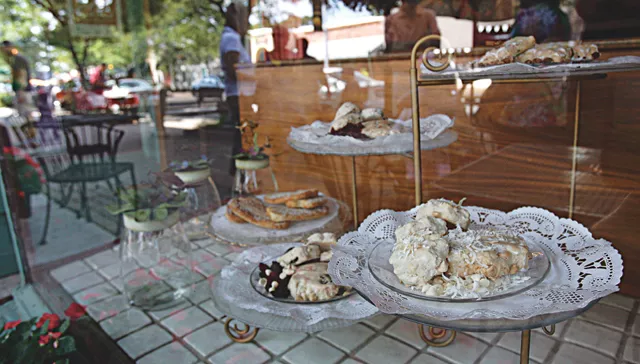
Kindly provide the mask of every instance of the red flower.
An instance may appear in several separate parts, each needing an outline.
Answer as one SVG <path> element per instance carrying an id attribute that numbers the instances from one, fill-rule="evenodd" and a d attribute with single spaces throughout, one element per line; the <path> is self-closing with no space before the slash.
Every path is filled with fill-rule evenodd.
<path id="1" fill-rule="evenodd" d="M 66 316 L 68 316 L 71 320 L 75 320 L 85 315 L 86 314 L 86 310 L 85 306 L 82 305 L 75 302 L 74 301 L 64 312 Z"/>
<path id="2" fill-rule="evenodd" d="M 40 346 L 44 346 L 44 345 L 48 344 L 48 343 L 50 339 L 50 335 L 48 334 L 40 336 L 38 342 Z"/>
<path id="3" fill-rule="evenodd" d="M 50 331 L 60 326 L 60 320 L 59 316 L 55 314 L 45 313 L 41 317 L 36 324 L 36 328 L 41 328 L 47 320 L 49 322 L 48 330 Z"/>
<path id="4" fill-rule="evenodd" d="M 57 340 L 58 339 L 61 337 L 62 333 L 60 332 L 53 332 L 49 333 L 49 336 Z"/>
<path id="5" fill-rule="evenodd" d="M 5 323 L 4 328 L 4 330 L 9 330 L 14 328 L 18 326 L 21 322 L 21 320 L 15 320 L 17 321 L 12 321 Z"/>

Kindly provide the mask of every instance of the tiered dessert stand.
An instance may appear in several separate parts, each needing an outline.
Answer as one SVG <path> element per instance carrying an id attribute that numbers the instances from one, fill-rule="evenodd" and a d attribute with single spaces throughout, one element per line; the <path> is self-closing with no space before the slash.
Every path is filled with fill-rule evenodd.
<path id="1" fill-rule="evenodd" d="M 415 202 L 417 206 L 423 203 L 421 152 L 422 148 L 420 135 L 414 130 L 420 130 L 419 97 L 418 87 L 427 86 L 469 84 L 478 79 L 491 79 L 492 83 L 535 83 L 555 81 L 575 81 L 577 85 L 574 124 L 573 150 L 568 218 L 572 218 L 574 205 L 576 176 L 578 136 L 581 102 L 581 81 L 603 79 L 611 72 L 640 71 L 640 57 L 620 57 L 616 60 L 602 61 L 581 65 L 559 65 L 545 68 L 538 68 L 522 65 L 513 72 L 505 73 L 501 67 L 493 67 L 488 69 L 454 70 L 447 70 L 451 65 L 453 55 L 450 52 L 448 60 L 440 65 L 434 65 L 429 62 L 428 54 L 436 48 L 430 46 L 422 51 L 421 62 L 430 72 L 420 72 L 417 61 L 419 50 L 427 41 L 440 40 L 440 36 L 427 36 L 418 41 L 412 50 L 410 71 L 411 83 L 413 135 L 413 155 L 415 175 Z M 399 316 L 419 324 L 419 334 L 427 344 L 434 346 L 445 346 L 454 341 L 456 330 L 481 332 L 522 331 L 522 337 L 520 359 L 522 363 L 529 363 L 530 329 L 542 327 L 545 333 L 552 336 L 555 331 L 555 324 L 576 316 L 589 309 L 598 300 L 595 300 L 588 305 L 575 310 L 537 316 L 522 320 L 502 319 L 478 319 L 444 320 L 429 316 L 409 314 Z M 358 292 L 364 297 L 370 300 L 364 292 Z M 429 338 L 423 325 L 428 326 Z"/>

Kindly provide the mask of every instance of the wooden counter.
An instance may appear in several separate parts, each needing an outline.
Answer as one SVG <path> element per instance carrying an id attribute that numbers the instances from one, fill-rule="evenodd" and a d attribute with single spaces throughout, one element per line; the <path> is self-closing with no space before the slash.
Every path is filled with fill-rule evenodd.
<path id="1" fill-rule="evenodd" d="M 568 213 L 576 83 L 571 81 L 539 84 L 493 84 L 484 91 L 481 82 L 475 85 L 472 99 L 470 86 L 462 90 L 449 86 L 420 88 L 421 116 L 440 113 L 455 117 L 455 129 L 459 134 L 459 140 L 447 148 L 423 152 L 423 189 L 425 198 L 444 197 L 456 200 L 467 196 L 466 204 L 508 210 L 525 205 L 540 206 L 565 217 Z M 350 101 L 364 107 L 381 107 L 388 117 L 408 119 L 411 115 L 408 59 L 389 58 L 383 61 L 350 61 L 330 65 L 343 68 L 338 78 L 346 84 L 342 92 L 327 94 L 320 89 L 327 83 L 321 64 L 313 64 L 261 67 L 255 68 L 256 94 L 241 98 L 241 117 L 260 121 L 259 134 L 269 136 L 274 146 L 272 164 L 282 190 L 313 187 L 348 203 L 351 199 L 351 158 L 302 154 L 287 146 L 286 139 L 291 127 L 305 125 L 317 120 L 330 121 L 341 103 Z M 610 74 L 606 80 L 583 81 L 574 218 L 590 228 L 595 236 L 612 241 L 625 258 L 625 275 L 622 286 L 623 292 L 640 298 L 640 245 L 634 239 L 640 232 L 638 205 L 640 197 L 640 72 Z M 414 206 L 413 183 L 413 160 L 404 156 L 373 156 L 356 158 L 359 200 L 359 220 L 363 219 L 372 212 L 384 208 L 404 210 Z M 353 72 L 366 74 L 377 82 L 359 83 Z M 605 52 L 605 58 L 634 52 L 626 50 Z"/>

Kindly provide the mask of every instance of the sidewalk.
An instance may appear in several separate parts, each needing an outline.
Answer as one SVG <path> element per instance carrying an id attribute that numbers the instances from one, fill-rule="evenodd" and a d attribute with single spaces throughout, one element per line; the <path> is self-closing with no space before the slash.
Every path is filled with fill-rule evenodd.
<path id="1" fill-rule="evenodd" d="M 216 309 L 211 298 L 209 283 L 223 268 L 236 258 L 242 249 L 209 240 L 193 242 L 195 268 L 197 279 L 184 303 L 172 310 L 149 312 L 129 307 L 122 294 L 122 281 L 118 278 L 119 266 L 118 253 L 114 250 L 108 250 L 53 270 L 51 274 L 77 302 L 88 305 L 88 313 L 125 352 L 139 363 L 286 363 L 290 364 L 325 363 L 412 363 L 461 364 L 478 363 L 487 364 L 519 362 L 520 333 L 460 333 L 449 347 L 440 348 L 427 346 L 419 337 L 416 324 L 388 315 L 381 315 L 350 327 L 311 334 L 275 332 L 261 329 L 253 343 L 242 344 L 232 343 L 223 330 L 223 314 Z M 570 363 L 640 363 L 640 318 L 637 314 L 640 301 L 616 294 L 606 298 L 580 317 L 557 325 L 555 336 L 547 336 L 539 329 L 532 331 L 531 363 L 565 364 Z"/>

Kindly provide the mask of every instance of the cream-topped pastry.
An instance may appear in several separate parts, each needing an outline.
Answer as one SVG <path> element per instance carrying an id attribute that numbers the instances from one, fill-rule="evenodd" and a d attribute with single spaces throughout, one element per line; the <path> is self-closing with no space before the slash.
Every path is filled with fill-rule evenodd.
<path id="1" fill-rule="evenodd" d="M 338 119 L 348 115 L 359 115 L 360 113 L 360 109 L 358 106 L 351 102 L 346 102 L 341 105 L 337 111 L 334 119 Z"/>
<path id="2" fill-rule="evenodd" d="M 515 274 L 520 271 L 528 268 L 528 261 L 531 257 L 525 241 L 520 237 L 501 230 L 491 229 L 464 231 L 459 230 L 450 232 L 447 239 L 452 247 L 448 258 L 449 264 L 448 274 L 464 278 L 471 275 L 480 274 L 491 280 L 510 274 Z"/>
<path id="3" fill-rule="evenodd" d="M 277 261 L 280 265 L 284 266 L 295 265 L 299 265 L 308 261 L 320 258 L 321 250 L 319 246 L 315 245 L 306 245 L 292 248 L 283 255 L 278 258 Z"/>
<path id="4" fill-rule="evenodd" d="M 394 272 L 403 284 L 410 286 L 416 286 L 419 288 L 428 283 L 436 276 L 440 275 L 448 270 L 447 258 L 449 251 L 449 246 L 446 240 L 442 238 L 437 238 L 432 240 L 424 239 L 422 244 L 415 244 L 411 243 L 407 244 L 397 242 L 393 249 L 389 262 L 394 268 Z M 419 236 L 413 236 L 408 240 L 412 241 L 419 240 Z"/>
<path id="5" fill-rule="evenodd" d="M 288 284 L 288 288 L 292 297 L 297 301 L 318 301 L 331 299 L 339 293 L 340 287 L 333 283 L 330 276 L 327 272 L 328 268 L 328 263 L 316 263 L 308 264 L 298 267 L 296 271 L 291 277 Z"/>
<path id="6" fill-rule="evenodd" d="M 363 125 L 362 134 L 363 134 L 370 138 L 374 138 L 386 136 L 397 133 L 394 128 L 391 122 L 383 119 L 384 120 L 378 120 L 366 121 L 362 123 Z"/>
<path id="7" fill-rule="evenodd" d="M 451 201 L 443 199 L 432 199 L 427 202 L 427 204 L 419 208 L 417 212 L 416 219 L 418 221 L 428 216 L 439 218 L 455 226 L 458 225 L 465 231 L 469 226 L 471 221 L 469 212 L 460 205 L 464 201 L 462 200 L 457 204 Z"/>
<path id="8" fill-rule="evenodd" d="M 384 115 L 382 109 L 376 108 L 365 108 L 360 113 L 364 121 L 379 120 L 380 120 L 384 119 Z"/>
<path id="9" fill-rule="evenodd" d="M 335 119 L 334 120 L 331 124 L 331 130 L 337 131 L 342 129 L 346 127 L 350 124 L 360 124 L 362 121 L 362 117 L 358 114 L 348 114 Z"/>

